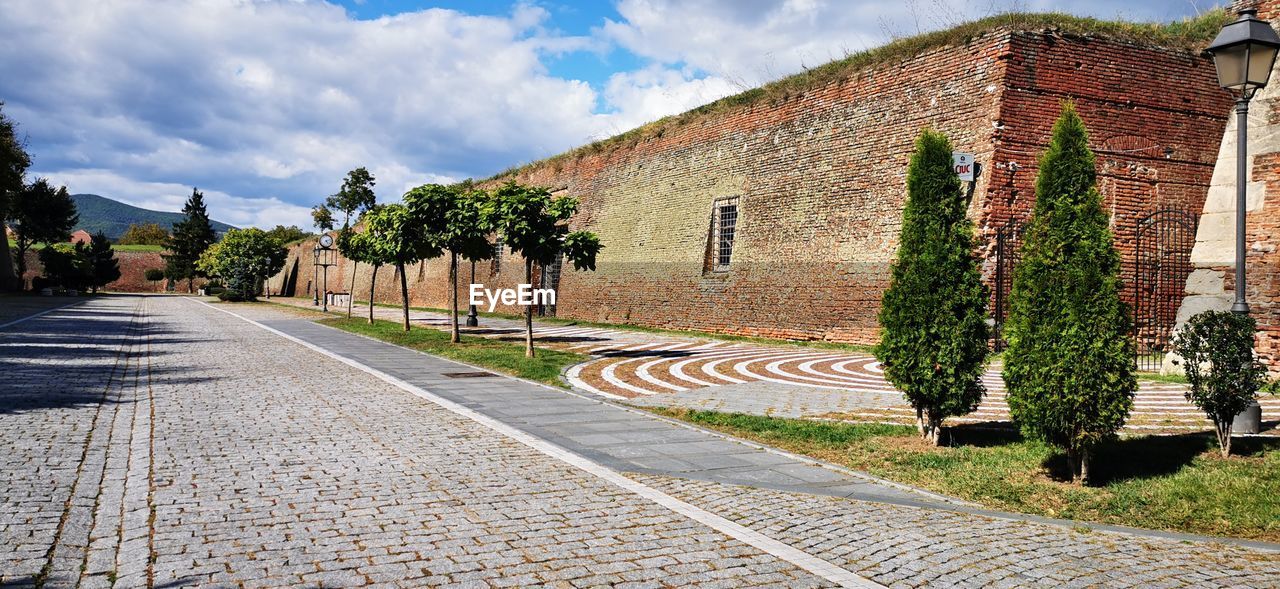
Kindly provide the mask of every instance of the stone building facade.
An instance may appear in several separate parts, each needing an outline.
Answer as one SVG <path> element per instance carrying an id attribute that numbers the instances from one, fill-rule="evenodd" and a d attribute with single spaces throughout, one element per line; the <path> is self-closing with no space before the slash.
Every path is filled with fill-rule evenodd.
<path id="1" fill-rule="evenodd" d="M 1091 131 L 1102 191 L 1131 275 L 1135 226 L 1149 214 L 1170 208 L 1194 215 L 1203 209 L 1231 99 L 1216 86 L 1212 62 L 1194 49 L 1162 47 L 1119 36 L 994 24 L 986 29 L 896 57 L 832 72 L 820 68 L 795 80 L 768 86 L 491 179 L 494 184 L 510 179 L 543 186 L 582 200 L 572 227 L 598 232 L 605 246 L 596 272 L 559 271 L 557 315 L 562 317 L 768 337 L 871 343 L 877 338 L 877 312 L 897 244 L 905 193 L 905 169 L 916 137 L 924 126 L 946 132 L 958 150 L 974 154 L 983 171 L 968 188 L 988 279 L 997 292 L 996 277 L 1016 248 L 997 248 L 997 235 L 1022 223 L 1030 214 L 1037 163 L 1064 100 L 1072 100 Z M 447 303 L 446 266 L 438 259 L 408 269 L 413 304 L 441 308 Z M 295 247 L 286 271 L 272 280 L 272 289 L 310 297 L 312 243 Z M 508 287 L 523 280 L 523 263 L 505 251 L 497 262 L 479 264 L 474 282 Z M 388 267 L 380 271 L 377 301 L 398 302 L 398 277 Z M 352 269 L 345 262 L 330 270 L 329 291 L 347 291 Z M 360 268 L 355 298 L 368 297 L 368 268 Z M 1181 300 L 1161 302 L 1170 317 Z M 1182 288 L 1185 272 L 1172 279 Z"/>
<path id="2" fill-rule="evenodd" d="M 1246 203 L 1246 296 L 1259 327 L 1256 342 L 1257 354 L 1274 370 L 1280 369 L 1280 253 L 1276 250 L 1280 242 L 1280 145 L 1280 70 L 1277 66 L 1273 71 L 1270 85 L 1258 91 L 1251 101 L 1247 126 Z M 1222 136 L 1211 182 L 1201 213 L 1191 260 L 1194 267 L 1186 283 L 1186 296 L 1177 315 L 1179 325 L 1203 310 L 1230 310 L 1236 289 L 1234 271 L 1235 267 L 1237 124 L 1233 113 Z M 1249 7 L 1257 9 L 1259 18 L 1270 21 L 1273 27 L 1280 26 L 1280 0 L 1236 2 L 1236 8 Z M 1173 364 L 1167 363 L 1165 369 L 1174 370 Z"/>

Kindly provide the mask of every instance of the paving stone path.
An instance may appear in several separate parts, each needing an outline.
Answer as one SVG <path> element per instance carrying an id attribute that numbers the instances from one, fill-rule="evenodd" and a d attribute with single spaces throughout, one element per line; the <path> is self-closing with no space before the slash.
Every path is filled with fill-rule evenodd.
<path id="1" fill-rule="evenodd" d="M 275 310 L 229 305 L 215 307 L 179 297 L 103 297 L 0 329 L 0 586 L 91 587 L 260 586 L 613 586 L 800 587 L 857 586 L 1273 586 L 1280 575 L 1280 553 L 1257 547 L 1101 531 L 1082 533 L 1070 527 L 987 514 L 638 414 L 630 410 L 501 376 L 450 378 L 474 369 L 329 329 Z"/>
<path id="2" fill-rule="evenodd" d="M 897 389 L 886 381 L 879 364 L 871 355 L 800 346 L 774 346 L 718 341 L 701 338 L 574 325 L 544 324 L 535 326 L 538 345 L 590 354 L 592 359 L 569 369 L 564 378 L 577 390 L 642 406 L 675 407 L 787 417 L 840 419 L 914 424 L 915 414 Z M 1124 428 L 1129 433 L 1182 433 L 1213 428 L 1202 412 L 1184 399 L 1185 384 L 1143 381 L 1136 396 L 1134 409 Z M 1005 385 L 997 369 L 992 368 L 982 378 L 988 392 L 978 409 L 968 415 L 949 419 L 950 423 L 1009 422 Z M 463 329 L 475 335 L 523 341 L 523 322 L 484 316 L 481 327 Z M 1274 419 L 1280 415 L 1280 396 L 1262 395 L 1259 400 L 1263 407 L 1267 435 L 1280 435 Z M 414 324 L 447 329 L 447 315 L 426 311 L 411 311 Z M 374 313 L 383 318 L 399 321 L 398 309 L 378 307 Z M 307 307 L 311 301 L 302 299 L 278 299 L 283 302 Z M 356 315 L 367 313 L 367 307 L 356 305 Z"/>

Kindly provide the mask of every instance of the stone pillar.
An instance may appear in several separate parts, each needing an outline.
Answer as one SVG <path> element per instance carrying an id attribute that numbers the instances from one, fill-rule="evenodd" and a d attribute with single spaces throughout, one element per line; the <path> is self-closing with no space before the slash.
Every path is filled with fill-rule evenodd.
<path id="1" fill-rule="evenodd" d="M 1250 104 L 1248 131 L 1247 196 L 1248 227 L 1246 235 L 1248 248 L 1246 266 L 1251 312 L 1260 324 L 1259 351 L 1276 371 L 1280 368 L 1268 342 L 1270 327 L 1280 327 L 1280 318 L 1269 304 L 1280 292 L 1271 292 L 1277 284 L 1273 279 L 1279 269 L 1269 234 L 1274 226 L 1274 218 L 1280 218 L 1280 188 L 1274 180 L 1271 165 L 1280 155 L 1280 115 L 1275 107 L 1280 96 L 1280 74 L 1273 70 L 1271 84 L 1257 93 Z M 1234 297 L 1236 154 L 1237 125 L 1235 116 L 1231 116 L 1224 134 L 1191 255 L 1193 270 L 1187 280 L 1184 298 L 1177 314 L 1177 328 L 1181 328 L 1191 316 L 1207 310 L 1229 310 Z M 1241 0 L 1235 3 L 1233 10 L 1249 6 L 1259 9 L 1259 17 L 1269 19 L 1275 27 L 1280 16 L 1280 0 Z M 1166 356 L 1162 372 L 1168 373 L 1179 371 L 1172 354 Z M 1268 186 L 1275 187 L 1276 193 L 1268 200 Z"/>

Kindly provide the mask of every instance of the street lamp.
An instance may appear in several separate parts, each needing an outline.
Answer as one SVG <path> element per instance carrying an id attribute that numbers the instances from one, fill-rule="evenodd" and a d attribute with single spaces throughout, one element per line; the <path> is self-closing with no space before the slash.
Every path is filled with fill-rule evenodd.
<path id="1" fill-rule="evenodd" d="M 1213 56 L 1220 86 L 1236 94 L 1237 135 L 1236 236 L 1235 298 L 1231 310 L 1236 313 L 1248 314 L 1249 310 L 1245 290 L 1245 249 L 1247 150 L 1247 118 L 1249 102 L 1257 90 L 1267 85 L 1280 45 L 1280 37 L 1268 23 L 1257 18 L 1255 9 L 1239 10 L 1239 19 L 1225 26 L 1207 49 Z"/>
<path id="2" fill-rule="evenodd" d="M 318 306 L 320 302 L 319 293 L 319 276 L 320 254 L 320 248 L 318 245 L 313 248 L 313 280 L 312 285 L 313 295 L 313 306 Z"/>
<path id="3" fill-rule="evenodd" d="M 313 271 L 318 271 L 323 267 L 323 286 L 325 290 L 322 311 L 327 312 L 328 293 L 327 290 L 327 267 L 335 265 L 333 253 L 333 236 L 328 234 L 324 234 L 318 239 L 318 244 L 314 247 L 313 252 L 314 259 L 313 266 Z M 312 305 L 320 303 L 320 294 L 321 284 L 317 279 L 314 291 L 317 297 Z"/>
<path id="4" fill-rule="evenodd" d="M 466 320 L 466 326 L 471 327 L 478 327 L 478 317 L 477 306 L 470 303 Z M 476 264 L 475 260 L 471 260 L 471 272 L 470 283 L 475 285 L 475 272 Z"/>

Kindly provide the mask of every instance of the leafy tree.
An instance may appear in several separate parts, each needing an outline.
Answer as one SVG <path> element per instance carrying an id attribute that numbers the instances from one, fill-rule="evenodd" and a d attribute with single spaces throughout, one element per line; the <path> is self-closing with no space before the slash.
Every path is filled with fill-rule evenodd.
<path id="1" fill-rule="evenodd" d="M 144 223 L 142 224 L 131 224 L 122 235 L 117 242 L 119 245 L 154 245 L 161 246 L 165 245 L 170 238 L 170 232 L 157 223 Z"/>
<path id="2" fill-rule="evenodd" d="M 305 239 L 312 235 L 295 225 L 288 226 L 278 225 L 273 228 L 265 232 L 282 244 L 288 244 Z"/>
<path id="3" fill-rule="evenodd" d="M 524 186 L 511 181 L 498 188 L 483 206 L 485 224 L 500 234 L 511 251 L 518 253 L 525 259 L 525 282 L 531 284 L 533 264 L 547 265 L 553 263 L 558 255 L 562 255 L 573 263 L 576 270 L 594 270 L 597 255 L 602 246 L 594 233 L 584 231 L 570 232 L 567 221 L 577 211 L 578 201 L 566 195 L 555 199 L 546 188 Z M 529 305 L 526 309 L 526 357 L 534 357 L 532 322 L 533 307 Z"/>
<path id="4" fill-rule="evenodd" d="M 384 265 L 394 263 L 396 258 L 383 248 L 384 242 L 375 238 L 368 232 L 357 232 L 352 230 L 339 233 L 338 244 L 340 252 L 346 257 L 351 260 L 369 264 L 372 268 L 369 292 L 369 306 L 368 321 L 371 325 L 374 321 L 374 299 L 376 291 L 376 279 L 379 269 Z M 377 211 L 376 207 L 369 212 Z"/>
<path id="5" fill-rule="evenodd" d="M 329 197 L 324 204 L 325 210 L 342 212 L 343 216 L 342 232 L 347 233 L 351 232 L 352 223 L 359 215 L 376 205 L 376 195 L 372 188 L 376 183 L 373 176 L 362 166 L 349 172 L 339 192 Z M 353 262 L 350 282 L 349 292 L 354 293 L 355 281 L 359 261 L 348 257 Z M 349 319 L 352 311 L 353 296 L 349 296 L 347 314 Z"/>
<path id="6" fill-rule="evenodd" d="M 201 271 L 208 275 L 222 277 L 226 282 L 228 290 L 232 292 L 236 300 L 254 300 L 260 281 L 281 271 L 287 258 L 287 252 L 280 243 L 260 228 L 231 229 L 215 244 L 206 250 L 198 262 Z"/>
<path id="7" fill-rule="evenodd" d="M 184 219 L 174 224 L 172 235 L 167 241 L 166 246 L 170 253 L 164 256 L 168 278 L 176 280 L 186 280 L 189 293 L 194 291 L 194 278 L 208 275 L 196 265 L 201 256 L 217 239 L 201 192 L 194 188 L 192 194 L 183 206 Z"/>
<path id="8" fill-rule="evenodd" d="M 926 129 L 916 141 L 916 150 L 909 165 L 907 179 L 908 195 L 903 217 L 900 244 L 892 271 L 892 285 L 884 292 L 880 318 L 882 336 L 875 353 L 885 367 L 885 376 L 903 392 L 916 411 L 919 430 L 924 439 L 938 445 L 941 425 L 946 417 L 964 415 L 976 409 L 985 391 L 980 380 L 988 353 L 986 315 L 987 292 L 982 282 L 978 260 L 974 257 L 973 226 L 966 214 L 966 201 L 960 182 L 953 170 L 952 145 L 943 134 Z"/>
<path id="9" fill-rule="evenodd" d="M 324 205 L 316 205 L 311 212 L 314 226 L 322 232 L 327 232 L 334 229 L 334 221 L 332 211 Z"/>
<path id="10" fill-rule="evenodd" d="M 98 289 L 120 278 L 121 272 L 111 244 L 104 233 L 100 232 L 92 236 L 91 241 L 86 250 L 88 261 L 88 285 L 95 294 Z"/>
<path id="11" fill-rule="evenodd" d="M 19 279 L 25 274 L 26 268 L 25 254 L 37 243 L 51 244 L 68 240 L 71 232 L 79 219 L 74 202 L 69 195 L 65 186 L 55 189 L 46 179 L 41 178 L 24 188 L 12 206 L 10 212 L 17 250 L 17 265 Z"/>
<path id="12" fill-rule="evenodd" d="M 362 212 L 369 210 L 376 204 L 376 195 L 372 188 L 376 183 L 375 178 L 363 167 L 359 167 L 348 173 L 339 192 L 327 198 L 323 207 L 331 211 L 343 213 L 343 227 L 350 227 Z"/>
<path id="13" fill-rule="evenodd" d="M 63 288 L 74 289 L 82 289 L 88 283 L 91 272 L 89 255 L 83 243 L 55 243 L 44 246 L 38 253 L 38 257 L 43 267 L 45 277 Z"/>
<path id="14" fill-rule="evenodd" d="M 407 206 L 400 204 L 387 204 L 365 214 L 366 239 L 372 240 L 371 248 L 380 255 L 393 261 L 399 273 L 402 297 L 403 323 L 404 331 L 410 331 L 407 279 L 405 271 L 406 265 L 440 256 L 442 252 L 439 246 L 425 233 L 422 222 L 413 215 Z"/>
<path id="15" fill-rule="evenodd" d="M 458 257 L 474 261 L 486 259 L 492 256 L 493 248 L 488 239 L 490 230 L 485 221 L 482 209 L 488 194 L 476 189 L 469 181 L 449 186 L 430 184 L 415 188 L 405 195 L 405 202 L 416 218 L 422 220 L 429 239 L 450 253 L 449 273 L 451 328 L 451 342 L 460 342 L 458 318 Z"/>
<path id="16" fill-rule="evenodd" d="M 1040 159 L 1033 216 L 1025 236 L 1021 261 L 1015 271 L 1007 329 L 1008 346 L 1003 374 L 1008 387 L 1010 414 L 1027 436 L 1037 438 L 1065 450 L 1072 479 L 1088 484 L 1090 451 L 1101 441 L 1112 437 L 1123 424 L 1132 407 L 1136 385 L 1128 311 L 1119 298 L 1120 257 L 1114 247 L 1108 219 L 1096 186 L 1096 169 L 1085 126 L 1069 102 L 1054 127 L 1051 144 Z"/>
<path id="17" fill-rule="evenodd" d="M 3 113 L 4 102 L 0 102 L 0 231 L 12 220 L 11 213 L 14 202 L 25 189 L 25 172 L 32 162 L 26 152 L 24 143 L 17 135 L 15 122 Z M 0 242 L 0 291 L 14 290 L 21 288 L 20 275 L 15 277 L 13 261 L 7 238 Z"/>
<path id="18" fill-rule="evenodd" d="M 164 270 L 159 268 L 151 268 L 144 271 L 144 278 L 150 282 L 155 283 L 165 278 Z"/>
<path id="19" fill-rule="evenodd" d="M 1234 418 L 1256 399 L 1257 393 L 1266 383 L 1267 370 L 1256 357 L 1253 348 L 1255 334 L 1257 330 L 1255 320 L 1247 314 L 1219 311 L 1206 311 L 1192 317 L 1173 339 L 1173 350 L 1181 359 L 1190 389 L 1185 393 L 1188 400 L 1204 411 L 1214 424 L 1222 457 L 1229 456 L 1231 449 L 1231 429 Z"/>

